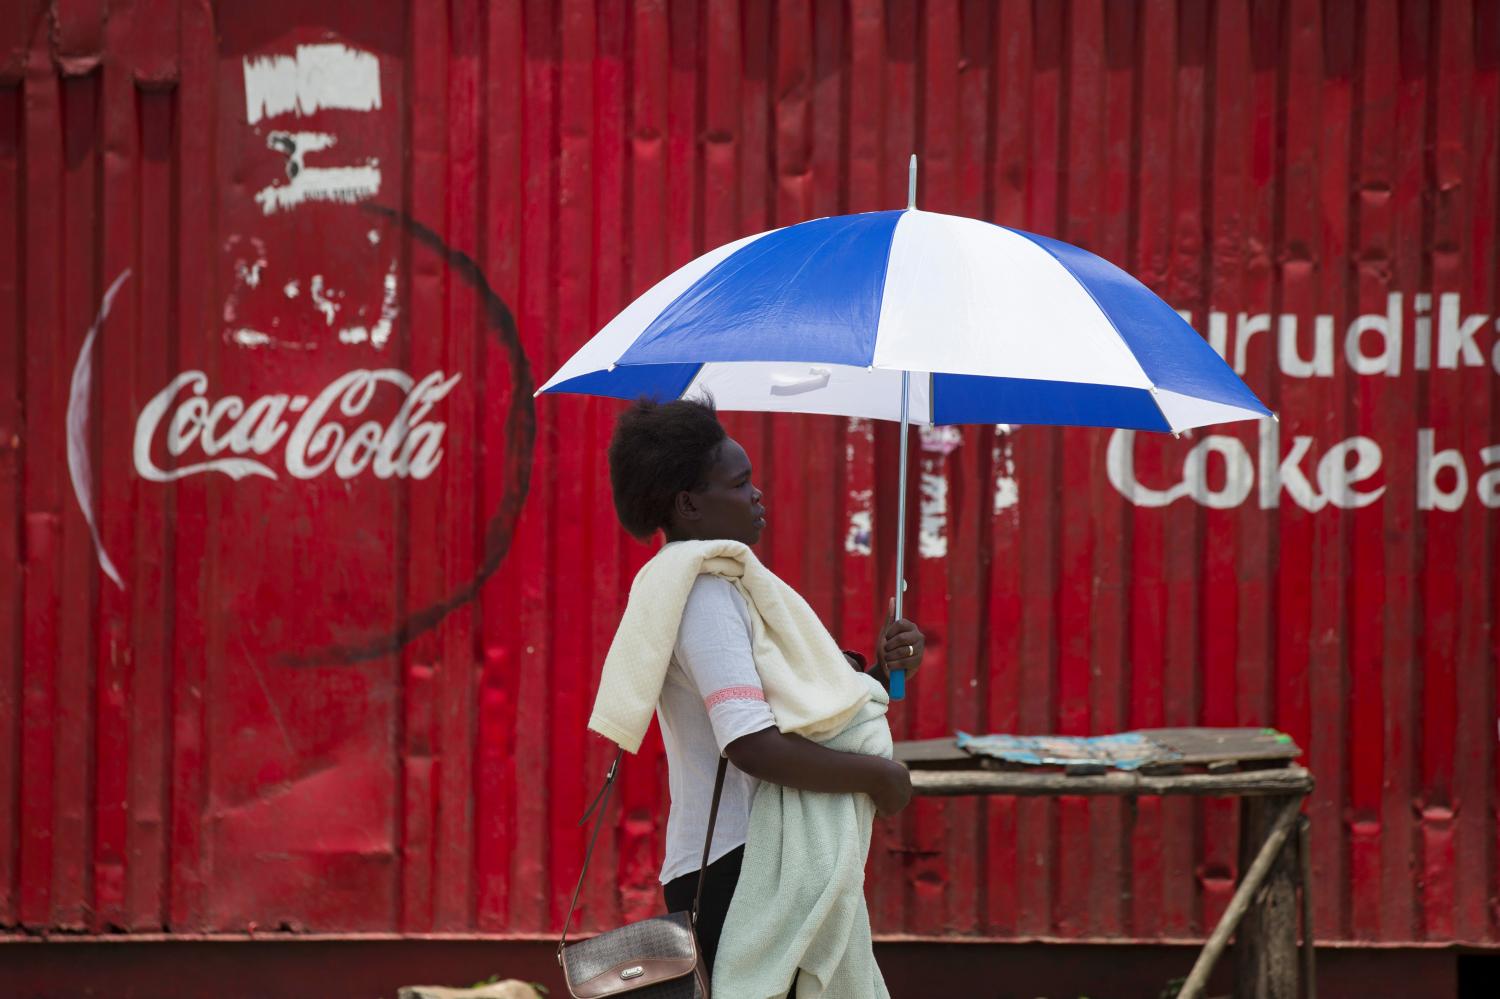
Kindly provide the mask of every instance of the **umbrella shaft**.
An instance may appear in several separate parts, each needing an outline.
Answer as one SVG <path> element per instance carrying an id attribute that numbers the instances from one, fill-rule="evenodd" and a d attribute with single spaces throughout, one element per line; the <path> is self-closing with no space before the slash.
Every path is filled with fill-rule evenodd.
<path id="1" fill-rule="evenodd" d="M 910 372 L 902 371 L 900 414 L 898 511 L 896 556 L 895 613 L 897 620 L 903 616 L 904 596 L 904 567 L 906 546 L 907 496 L 908 468 L 907 441 L 909 424 L 909 394 Z"/>
<path id="2" fill-rule="evenodd" d="M 898 530 L 896 571 L 895 618 L 900 619 L 903 614 L 905 582 L 904 572 L 907 486 L 907 439 L 909 427 L 909 397 L 910 371 L 902 370 L 900 413 L 900 431 L 898 513 Z M 915 209 L 918 159 L 914 152 L 909 160 L 909 198 L 908 209 Z"/>
<path id="3" fill-rule="evenodd" d="M 907 440 L 909 425 L 909 397 L 910 373 L 903 369 L 900 410 L 899 477 L 900 487 L 898 493 L 898 527 L 896 553 L 896 577 L 894 603 L 894 618 L 899 619 L 903 617 L 905 581 L 904 576 L 908 465 Z M 893 700 L 904 699 L 905 671 L 898 669 L 890 672 L 890 695 Z"/>

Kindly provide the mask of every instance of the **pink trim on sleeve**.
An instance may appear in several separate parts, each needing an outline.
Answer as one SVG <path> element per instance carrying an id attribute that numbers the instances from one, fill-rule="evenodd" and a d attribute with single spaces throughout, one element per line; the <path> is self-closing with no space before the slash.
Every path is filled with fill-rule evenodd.
<path id="1" fill-rule="evenodd" d="M 759 701 L 765 702 L 766 698 L 762 689 L 752 685 L 740 685 L 726 687 L 714 692 L 705 698 L 705 706 L 710 712 L 719 705 L 732 700 Z"/>

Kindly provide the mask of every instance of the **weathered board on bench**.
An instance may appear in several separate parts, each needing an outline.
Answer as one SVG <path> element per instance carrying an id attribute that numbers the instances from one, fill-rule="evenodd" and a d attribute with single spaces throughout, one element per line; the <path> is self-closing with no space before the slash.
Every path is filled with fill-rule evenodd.
<path id="1" fill-rule="evenodd" d="M 1121 771 L 1073 776 L 1054 768 L 1031 768 L 946 770 L 914 769 L 910 775 L 915 795 L 927 797 L 994 795 L 1025 797 L 1068 795 L 1135 797 L 1144 796 L 1269 797 L 1304 796 L 1314 787 L 1311 774 L 1299 765 L 1232 772 L 1155 775 Z"/>
<path id="2" fill-rule="evenodd" d="M 1300 756 L 1302 751 L 1288 736 L 1273 729 L 1255 728 L 1164 728 L 1140 730 L 1125 734 L 1138 734 L 1162 749 L 1160 758 L 1142 767 L 1145 773 L 1177 772 L 1196 769 L 1251 769 L 1261 766 L 1283 766 Z M 972 755 L 959 748 L 954 737 L 896 743 L 895 758 L 911 769 L 938 770 L 1034 770 L 1043 768 Z"/>

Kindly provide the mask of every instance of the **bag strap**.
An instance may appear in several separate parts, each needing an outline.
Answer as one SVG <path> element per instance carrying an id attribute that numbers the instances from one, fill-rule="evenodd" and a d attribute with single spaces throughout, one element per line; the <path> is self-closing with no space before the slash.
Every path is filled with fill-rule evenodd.
<path id="1" fill-rule="evenodd" d="M 696 927 L 705 878 L 720 799 L 728 763 L 727 757 L 721 756 L 719 761 L 712 802 L 693 905 L 690 914 L 691 924 Z"/>
<path id="2" fill-rule="evenodd" d="M 578 822 L 579 826 L 583 825 L 597 809 L 598 813 L 586 852 L 584 861 L 563 927 L 557 950 L 557 959 L 560 967 L 567 934 L 580 892 L 602 824 L 602 819 L 607 809 L 607 800 L 617 773 L 624 751 L 622 746 L 617 752 L 611 763 L 602 788 Z"/>
<path id="3" fill-rule="evenodd" d="M 591 815 L 595 815 L 594 829 L 590 837 L 583 864 L 563 927 L 557 950 L 557 961 L 561 964 L 568 931 L 607 808 L 607 803 L 624 751 L 622 747 L 617 752 L 607 772 L 603 786 L 576 825 L 582 826 Z M 720 756 L 696 892 L 690 919 L 695 927 L 713 834 L 728 762 L 727 758 Z"/>

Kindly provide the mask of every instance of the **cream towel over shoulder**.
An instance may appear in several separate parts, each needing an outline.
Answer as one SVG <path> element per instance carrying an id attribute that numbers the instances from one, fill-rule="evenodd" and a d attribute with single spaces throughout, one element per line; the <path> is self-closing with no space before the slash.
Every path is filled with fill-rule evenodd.
<path id="1" fill-rule="evenodd" d="M 870 690 L 845 659 L 831 635 L 802 597 L 765 567 L 744 543 L 721 540 L 676 542 L 665 545 L 636 575 L 620 625 L 607 655 L 588 727 L 632 753 L 637 752 L 655 711 L 689 593 L 699 573 L 711 573 L 729 579 L 747 600 L 752 627 L 752 653 L 766 698 L 780 730 L 820 741 L 844 729 L 870 697 Z"/>

